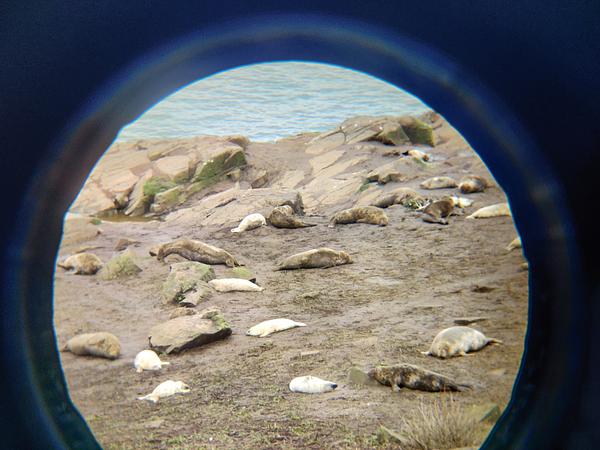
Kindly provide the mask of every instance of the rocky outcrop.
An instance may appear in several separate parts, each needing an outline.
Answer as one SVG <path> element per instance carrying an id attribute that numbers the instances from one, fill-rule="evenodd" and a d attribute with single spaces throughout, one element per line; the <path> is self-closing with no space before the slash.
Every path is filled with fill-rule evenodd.
<path id="1" fill-rule="evenodd" d="M 62 237 L 61 246 L 67 246 L 84 242 L 91 240 L 101 233 L 98 221 L 91 217 L 73 213 L 67 213 L 64 220 L 63 227 L 63 235 Z"/>
<path id="2" fill-rule="evenodd" d="M 178 317 L 156 326 L 152 328 L 149 334 L 149 339 L 150 347 L 156 351 L 167 353 L 177 353 L 183 350 L 204 345 L 228 337 L 232 331 L 229 325 L 222 315 L 218 310 L 211 309 L 198 314 L 187 316 Z"/>
<path id="3" fill-rule="evenodd" d="M 370 182 L 377 182 L 380 184 L 385 184 L 389 182 L 405 182 L 416 177 L 419 172 L 424 171 L 424 163 L 418 161 L 410 157 L 401 157 L 392 162 L 377 168 L 368 173 L 366 179 Z"/>
<path id="4" fill-rule="evenodd" d="M 183 305 L 194 306 L 202 299 L 209 295 L 210 289 L 206 283 L 216 277 L 213 268 L 209 265 L 197 262 L 189 261 L 189 262 L 172 263 L 169 275 L 163 284 L 161 292 L 164 303 L 183 303 Z"/>

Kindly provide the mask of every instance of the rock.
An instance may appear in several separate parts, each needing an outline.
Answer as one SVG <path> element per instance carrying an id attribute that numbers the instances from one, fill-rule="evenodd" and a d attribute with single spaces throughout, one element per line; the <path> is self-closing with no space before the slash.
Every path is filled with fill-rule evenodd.
<path id="1" fill-rule="evenodd" d="M 200 281 L 198 281 L 194 289 L 185 293 L 183 299 L 179 301 L 179 306 L 191 307 L 195 307 L 203 300 L 210 296 L 211 292 L 207 283 Z"/>
<path id="2" fill-rule="evenodd" d="M 466 410 L 465 413 L 467 417 L 475 422 L 482 422 L 495 423 L 499 418 L 501 414 L 501 411 L 498 405 L 490 402 L 491 403 L 487 403 L 479 405 L 474 405 Z"/>
<path id="3" fill-rule="evenodd" d="M 172 264 L 169 275 L 163 285 L 161 291 L 164 303 L 178 303 L 186 298 L 186 293 L 194 290 L 201 291 L 201 289 L 196 289 L 199 285 L 203 287 L 202 283 L 214 279 L 215 275 L 213 268 L 209 265 L 197 262 L 189 261 Z"/>
<path id="4" fill-rule="evenodd" d="M 366 179 L 370 182 L 377 182 L 380 184 L 385 184 L 389 182 L 404 182 L 416 177 L 416 172 L 424 170 L 422 164 L 418 162 L 413 158 L 401 157 L 392 162 L 379 167 L 368 173 Z"/>
<path id="5" fill-rule="evenodd" d="M 405 116 L 399 119 L 401 125 L 404 131 L 410 140 L 412 144 L 421 144 L 433 147 L 435 144 L 432 126 L 416 118 L 408 116 Z"/>
<path id="6" fill-rule="evenodd" d="M 117 243 L 114 248 L 114 250 L 118 251 L 122 251 L 126 249 L 130 246 L 139 243 L 139 241 L 130 239 L 128 238 L 121 238 Z"/>
<path id="7" fill-rule="evenodd" d="M 63 225 L 63 232 L 61 246 L 76 244 L 94 239 L 100 233 L 100 229 L 93 222 L 91 217 L 73 213 L 66 213 Z"/>
<path id="8" fill-rule="evenodd" d="M 260 188 L 264 186 L 268 183 L 269 179 L 268 172 L 263 169 L 255 169 L 253 168 L 247 172 L 247 178 L 250 184 L 253 189 Z"/>
<path id="9" fill-rule="evenodd" d="M 374 139 L 384 144 L 398 146 L 407 144 L 411 143 L 411 141 L 399 123 L 388 121 L 381 126 L 382 130 Z"/>
<path id="10" fill-rule="evenodd" d="M 132 191 L 139 178 L 132 173 L 131 170 L 124 168 L 120 168 L 120 169 L 108 171 L 101 174 L 101 176 L 98 181 L 98 184 L 100 188 L 111 196 L 114 204 L 116 204 L 117 208 L 121 208 L 125 206 L 128 200 L 128 196 Z"/>
<path id="11" fill-rule="evenodd" d="M 227 141 L 237 145 L 244 149 L 250 144 L 250 140 L 245 136 L 241 135 L 235 135 L 231 136 L 227 136 L 226 139 Z"/>
<path id="12" fill-rule="evenodd" d="M 94 215 L 100 217 L 104 217 L 116 214 L 117 210 L 116 204 L 111 196 L 103 190 L 92 180 L 88 179 L 73 203 L 70 210 L 72 212 L 88 215 Z"/>
<path id="13" fill-rule="evenodd" d="M 160 158 L 154 162 L 154 166 L 158 172 L 163 174 L 170 180 L 176 183 L 183 183 L 189 180 L 192 168 L 189 156 L 179 155 L 177 156 L 171 156 Z"/>
<path id="14" fill-rule="evenodd" d="M 394 443 L 405 444 L 408 440 L 400 433 L 392 430 L 382 425 L 381 425 L 377 431 L 376 435 L 377 441 L 381 444 L 390 443 Z"/>
<path id="15" fill-rule="evenodd" d="M 121 346 L 119 340 L 113 334 L 105 332 L 99 332 L 95 333 L 88 333 L 77 335 L 69 340 L 62 350 L 71 352 L 77 355 L 84 356 L 84 355 L 102 357 L 110 359 L 115 359 L 119 357 L 121 350 Z"/>
<path id="16" fill-rule="evenodd" d="M 246 165 L 246 158 L 243 150 L 239 145 L 232 144 L 224 147 L 219 153 L 213 155 L 212 158 L 197 166 L 193 179 L 193 183 L 200 183 L 207 186 L 219 180 L 218 179 L 232 170 Z"/>
<path id="17" fill-rule="evenodd" d="M 321 352 L 318 350 L 314 350 L 310 351 L 305 351 L 301 352 L 297 355 L 294 356 L 290 359 L 295 360 L 300 360 L 308 358 L 319 355 Z"/>
<path id="18" fill-rule="evenodd" d="M 352 384 L 360 385 L 373 386 L 377 386 L 380 384 L 375 380 L 368 376 L 367 372 L 366 372 L 361 369 L 357 367 L 353 367 L 349 370 L 348 377 L 348 382 Z"/>
<path id="19" fill-rule="evenodd" d="M 184 200 L 184 191 L 182 186 L 176 186 L 172 188 L 158 193 L 154 197 L 153 203 L 150 206 L 150 212 L 156 214 L 160 214 L 165 212 L 171 209 L 177 205 Z"/>
<path id="20" fill-rule="evenodd" d="M 179 352 L 183 350 L 207 344 L 214 341 L 228 337 L 232 332 L 229 325 L 218 310 L 206 310 L 201 313 L 189 316 L 178 317 L 156 326 L 151 329 L 149 336 L 149 340 L 150 346 L 153 350 L 169 354 Z"/>
<path id="21" fill-rule="evenodd" d="M 101 279 L 106 280 L 110 280 L 135 275 L 143 270 L 135 263 L 136 257 L 132 251 L 129 249 L 114 257 L 105 264 L 98 274 Z"/>
<path id="22" fill-rule="evenodd" d="M 462 326 L 466 326 L 474 323 L 488 320 L 488 318 L 486 317 L 462 317 L 464 318 L 460 318 L 454 319 L 454 323 L 457 325 Z"/>
<path id="23" fill-rule="evenodd" d="M 149 200 L 147 196 L 144 192 L 144 188 L 147 182 L 153 178 L 153 171 L 149 170 L 139 179 L 129 197 L 129 202 L 125 211 L 125 215 L 132 216 L 139 216 L 144 215 L 149 204 Z"/>

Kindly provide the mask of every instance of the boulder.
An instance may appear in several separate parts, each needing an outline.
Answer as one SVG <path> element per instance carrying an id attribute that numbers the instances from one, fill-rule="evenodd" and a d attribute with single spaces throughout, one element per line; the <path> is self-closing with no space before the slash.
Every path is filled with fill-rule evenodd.
<path id="1" fill-rule="evenodd" d="M 206 282 L 215 278 L 215 274 L 213 268 L 209 265 L 197 262 L 189 261 L 184 262 L 171 264 L 171 270 L 167 279 L 163 284 L 161 291 L 164 303 L 178 303 L 186 299 L 186 294 L 194 291 L 203 292 L 205 284 L 207 292 L 211 290 L 206 286 Z"/>
<path id="2" fill-rule="evenodd" d="M 113 198 L 103 190 L 93 181 L 88 179 L 72 205 L 70 211 L 86 215 L 93 215 L 101 217 L 104 217 L 116 214 L 117 208 Z"/>
<path id="3" fill-rule="evenodd" d="M 192 168 L 190 158 L 184 155 L 180 155 L 176 156 L 170 156 L 161 158 L 155 161 L 154 164 L 155 169 L 160 173 L 164 174 L 167 178 L 175 183 L 183 183 L 188 181 L 190 177 Z"/>
<path id="4" fill-rule="evenodd" d="M 172 188 L 158 193 L 154 196 L 154 200 L 150 207 L 150 212 L 156 214 L 160 214 L 165 212 L 171 209 L 176 206 L 182 201 L 184 200 L 184 191 L 182 186 L 176 186 Z"/>
<path id="5" fill-rule="evenodd" d="M 138 181 L 129 197 L 129 201 L 124 213 L 129 216 L 139 216 L 144 215 L 148 206 L 149 202 L 144 190 L 146 183 L 153 178 L 153 170 L 148 170 Z"/>
<path id="6" fill-rule="evenodd" d="M 103 266 L 98 275 L 102 280 L 109 280 L 126 277 L 138 274 L 142 270 L 136 263 L 136 256 L 129 248 L 123 252 L 110 260 Z"/>
<path id="7" fill-rule="evenodd" d="M 367 174 L 367 181 L 372 182 L 377 182 L 380 184 L 385 184 L 389 182 L 404 182 L 414 178 L 424 169 L 421 163 L 410 157 L 401 157 L 392 162 L 379 167 L 373 170 Z"/>
<path id="8" fill-rule="evenodd" d="M 211 290 L 208 284 L 202 281 L 198 281 L 193 289 L 183 294 L 183 298 L 179 302 L 179 306 L 191 307 L 195 307 L 203 300 L 207 298 L 211 295 Z"/>
<path id="9" fill-rule="evenodd" d="M 435 143 L 432 126 L 414 117 L 408 116 L 404 116 L 399 119 L 403 129 L 412 144 L 419 144 L 433 147 Z"/>
<path id="10" fill-rule="evenodd" d="M 94 239 L 101 232 L 98 226 L 92 217 L 74 213 L 66 213 L 63 225 L 63 232 L 61 246 L 64 246 L 73 244 L 77 244 Z"/>
<path id="11" fill-rule="evenodd" d="M 193 179 L 193 183 L 198 183 L 204 186 L 208 186 L 219 180 L 223 176 L 235 169 L 246 165 L 246 158 L 243 150 L 240 146 L 233 144 L 223 146 L 218 153 L 213 154 L 211 158 L 202 163 L 198 164 Z"/>
<path id="12" fill-rule="evenodd" d="M 177 353 L 183 350 L 207 344 L 228 337 L 232 331 L 229 325 L 218 310 L 211 309 L 198 314 L 187 316 L 178 317 L 156 326 L 152 328 L 149 334 L 149 342 L 152 349 L 159 352 L 169 353 Z"/>

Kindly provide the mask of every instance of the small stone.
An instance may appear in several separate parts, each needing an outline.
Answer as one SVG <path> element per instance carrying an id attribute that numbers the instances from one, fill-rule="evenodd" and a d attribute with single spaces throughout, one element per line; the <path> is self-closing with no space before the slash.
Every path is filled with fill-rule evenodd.
<path id="1" fill-rule="evenodd" d="M 184 307 L 180 307 L 173 310 L 169 316 L 169 319 L 173 319 L 179 317 L 192 315 L 196 314 L 196 310 L 195 310 L 191 308 Z"/>
<path id="2" fill-rule="evenodd" d="M 313 351 L 309 351 L 299 352 L 301 353 L 291 358 L 295 360 L 309 358 L 313 356 L 319 355 L 321 352 L 318 350 L 311 350 Z"/>
<path id="3" fill-rule="evenodd" d="M 131 245 L 139 243 L 139 241 L 134 240 L 127 238 L 121 238 L 117 243 L 114 248 L 117 251 L 122 251 L 126 249 Z"/>
<path id="4" fill-rule="evenodd" d="M 197 262 L 187 261 L 185 262 L 175 263 L 170 266 L 170 273 L 163 285 L 161 291 L 164 303 L 177 303 L 185 298 L 185 294 L 191 291 L 198 290 L 196 286 L 215 278 L 215 273 L 213 268 L 209 265 Z"/>
<path id="5" fill-rule="evenodd" d="M 348 374 L 348 379 L 349 383 L 354 384 L 370 386 L 376 386 L 380 383 L 368 376 L 366 372 L 361 369 L 357 367 L 352 367 Z"/>
<path id="6" fill-rule="evenodd" d="M 179 301 L 179 305 L 187 307 L 194 307 L 198 305 L 201 301 L 207 298 L 212 292 L 207 283 L 203 282 L 198 282 L 193 290 L 184 294 L 184 298 Z"/>

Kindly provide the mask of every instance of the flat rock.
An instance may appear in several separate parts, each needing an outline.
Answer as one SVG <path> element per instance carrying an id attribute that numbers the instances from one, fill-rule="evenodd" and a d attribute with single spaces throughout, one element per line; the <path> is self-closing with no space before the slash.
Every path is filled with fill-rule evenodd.
<path id="1" fill-rule="evenodd" d="M 94 239 L 100 232 L 98 225 L 94 225 L 92 217 L 74 213 L 66 213 L 63 225 L 63 234 L 61 244 L 61 246 L 66 246 L 80 243 Z"/>
<path id="2" fill-rule="evenodd" d="M 203 312 L 195 315 L 178 317 L 156 326 L 152 328 L 149 334 L 149 339 L 150 347 L 156 351 L 167 353 L 177 353 L 183 350 L 200 346 L 228 337 L 232 332 L 229 325 L 218 310 L 207 310 Z"/>
<path id="3" fill-rule="evenodd" d="M 92 215 L 102 217 L 109 216 L 115 214 L 117 209 L 116 205 L 112 197 L 98 186 L 95 182 L 90 179 L 87 180 L 70 209 L 70 211 L 86 215 Z"/>
<path id="4" fill-rule="evenodd" d="M 188 181 L 190 177 L 192 168 L 192 162 L 188 156 L 180 155 L 178 156 L 170 156 L 161 158 L 154 162 L 154 166 L 157 172 L 164 174 L 171 180 L 177 183 L 182 183 Z"/>
<path id="5" fill-rule="evenodd" d="M 379 167 L 373 170 L 367 174 L 367 181 L 372 182 L 377 182 L 380 184 L 385 184 L 389 182 L 404 182 L 414 178 L 418 175 L 418 173 L 424 170 L 423 163 L 417 162 L 414 158 L 406 157 L 401 157 L 392 162 Z"/>

